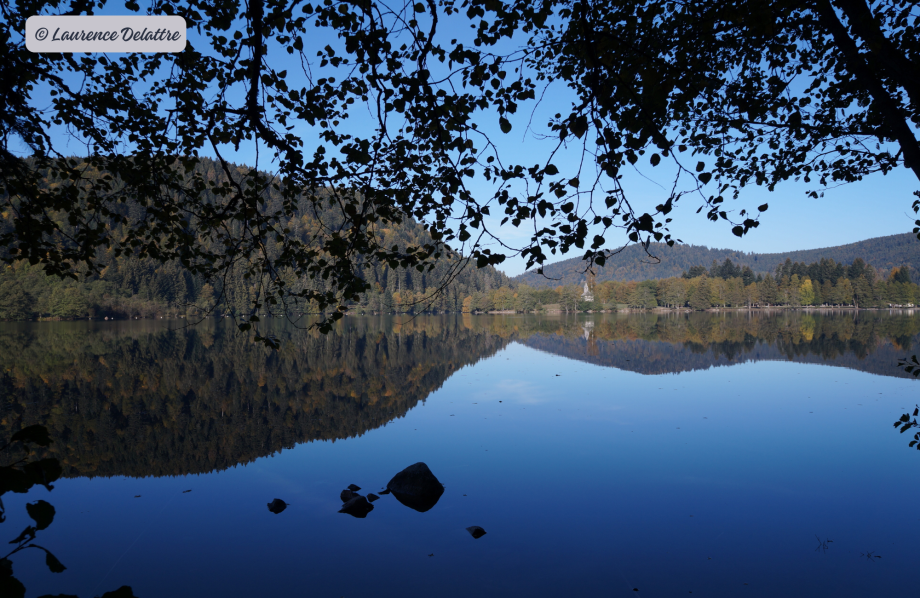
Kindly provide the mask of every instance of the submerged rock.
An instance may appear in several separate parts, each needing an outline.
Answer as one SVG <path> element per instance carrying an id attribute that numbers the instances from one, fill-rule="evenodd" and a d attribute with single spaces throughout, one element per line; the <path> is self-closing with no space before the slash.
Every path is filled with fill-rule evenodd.
<path id="1" fill-rule="evenodd" d="M 357 495 L 345 503 L 340 510 L 339 513 L 345 513 L 357 518 L 365 518 L 369 512 L 375 508 L 370 504 L 364 496 Z"/>
<path id="2" fill-rule="evenodd" d="M 444 491 L 443 486 L 433 474 L 425 463 L 419 462 L 408 467 L 394 476 L 387 484 L 387 488 L 400 503 L 419 512 L 429 511 L 438 501 Z"/>
<path id="3" fill-rule="evenodd" d="M 278 514 L 285 510 L 288 505 L 280 499 L 276 498 L 270 503 L 268 503 L 268 510 L 273 513 Z"/>
<path id="4" fill-rule="evenodd" d="M 465 529 L 472 535 L 474 539 L 479 539 L 487 533 L 482 527 L 478 526 L 472 526 Z"/>

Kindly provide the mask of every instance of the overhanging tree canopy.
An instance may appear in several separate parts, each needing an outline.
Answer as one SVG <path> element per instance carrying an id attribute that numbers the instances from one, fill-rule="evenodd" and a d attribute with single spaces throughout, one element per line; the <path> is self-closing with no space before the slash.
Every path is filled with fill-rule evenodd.
<path id="1" fill-rule="evenodd" d="M 581 101 L 551 123 L 561 140 L 579 137 L 608 178 L 615 181 L 626 166 L 646 158 L 653 167 L 670 157 L 677 172 L 674 190 L 658 210 L 666 215 L 680 196 L 712 181 L 713 194 L 705 196 L 711 220 L 731 218 L 722 203 L 748 184 L 766 185 L 771 191 L 778 183 L 793 178 L 824 185 L 857 181 L 869 174 L 906 166 L 920 179 L 920 16 L 920 7 L 909 1 L 876 2 L 871 8 L 862 0 L 821 0 L 806 2 L 790 0 L 746 0 L 678 3 L 670 1 L 573 2 L 558 9 L 565 23 L 561 30 L 544 30 L 532 41 L 530 58 L 542 77 L 563 79 L 576 90 Z M 758 223 L 750 216 L 734 224 L 733 231 L 740 237 Z M 626 199 L 624 190 L 615 187 L 608 205 L 620 206 Z M 650 218 L 644 230 L 655 231 Z"/>
<path id="2" fill-rule="evenodd" d="M 6 213 L 0 232 L 6 262 L 28 260 L 64 277 L 94 266 L 100 249 L 177 262 L 210 279 L 240 268 L 261 287 L 252 315 L 265 305 L 307 301 L 340 317 L 348 301 L 367 289 L 356 265 L 362 258 L 423 269 L 458 248 L 480 266 L 498 264 L 514 252 L 539 266 L 555 251 L 584 250 L 585 264 L 602 263 L 618 228 L 633 242 L 668 241 L 667 214 L 684 194 L 698 193 L 711 219 L 728 219 L 739 237 L 759 223 L 753 212 L 725 210 L 723 201 L 751 183 L 770 187 L 792 177 L 829 185 L 906 165 L 920 176 L 917 128 L 920 123 L 918 8 L 905 0 L 867 4 L 861 0 L 696 2 L 446 1 L 399 2 L 278 0 L 158 1 L 145 11 L 184 16 L 197 41 L 181 54 L 41 55 L 28 53 L 20 37 L 31 14 L 93 14 L 104 3 L 76 0 L 70 3 L 0 2 L 0 37 L 4 45 L 0 162 Z M 561 147 L 579 143 L 589 159 L 579 172 L 560 171 L 549 154 L 543 164 L 517 164 L 500 155 L 480 125 L 492 121 L 508 134 L 511 114 L 553 80 L 571 86 L 578 101 L 559 108 L 548 128 Z M 622 184 L 622 173 L 642 159 L 674 176 L 674 185 L 653 213 L 634 209 Z M 309 240 L 289 234 L 289 219 L 305 201 L 339 213 L 319 235 Z M 425 222 L 433 242 L 413 247 L 383 247 L 378 231 L 409 217 Z M 533 227 L 529 243 L 493 251 L 484 244 L 503 235 L 487 227 L 490 209 L 503 212 L 512 225 Z M 248 144 L 269 158 L 271 174 L 255 170 L 235 177 L 223 155 Z M 82 159 L 64 159 L 49 130 L 66 128 L 87 145 Z M 208 179 L 195 170 L 198 155 L 215 155 L 224 165 L 225 176 Z M 468 187 L 473 176 L 498 182 L 492 197 L 475 197 Z M 474 44 L 463 45 L 450 28 L 460 22 L 473 25 Z M 332 32 L 338 43 L 315 48 L 316 31 Z M 348 123 L 369 110 L 375 125 L 357 129 Z M 28 159 L 13 154 L 10 143 L 19 141 L 31 148 Z M 268 207 L 265 198 L 269 187 L 284 198 Z M 279 58 L 294 57 L 297 70 L 278 67 Z M 123 236 L 111 237 L 113 222 Z M 40 95 L 52 96 L 47 110 Z"/>

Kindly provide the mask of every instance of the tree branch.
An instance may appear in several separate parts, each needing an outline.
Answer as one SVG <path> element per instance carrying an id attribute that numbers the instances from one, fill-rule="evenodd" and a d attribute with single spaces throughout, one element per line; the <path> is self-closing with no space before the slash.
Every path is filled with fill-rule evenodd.
<path id="1" fill-rule="evenodd" d="M 913 171 L 920 181 L 920 144 L 903 116 L 901 108 L 888 92 L 875 72 L 868 66 L 860 52 L 836 14 L 830 0 L 820 0 L 815 4 L 821 25 L 832 35 L 848 68 L 877 105 L 889 129 L 891 138 L 896 139 L 904 153 L 905 165 Z"/>

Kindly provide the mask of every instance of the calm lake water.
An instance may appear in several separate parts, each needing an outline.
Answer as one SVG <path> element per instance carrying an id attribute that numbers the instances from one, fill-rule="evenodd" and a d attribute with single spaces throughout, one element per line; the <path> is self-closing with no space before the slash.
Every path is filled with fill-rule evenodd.
<path id="1" fill-rule="evenodd" d="M 14 573 L 32 596 L 69 593 L 89 598 L 128 584 L 140 598 L 167 596 L 647 596 L 917 596 L 920 455 L 891 424 L 919 401 L 917 382 L 896 367 L 897 360 L 920 350 L 920 316 L 867 312 L 828 315 L 798 314 L 742 314 L 539 316 L 350 317 L 327 336 L 278 324 L 270 327 L 283 344 L 277 353 L 253 344 L 220 319 L 187 330 L 165 321 L 8 324 L 0 326 L 0 441 L 27 424 L 46 424 L 55 442 L 46 453 L 61 460 L 65 473 L 53 489 L 3 495 L 7 518 L 0 530 L 11 541 L 27 524 L 26 503 L 40 499 L 53 503 L 58 515 L 36 538 L 68 568 L 61 574 L 48 573 L 42 552 L 32 549 L 13 556 Z M 341 513 L 340 492 L 350 484 L 378 493 L 399 470 L 424 461 L 445 488 L 434 507 L 421 513 L 384 494 L 364 519 Z M 275 497 L 290 505 L 278 515 L 266 508 Z M 480 525 L 487 534 L 475 540 L 465 528 Z"/>

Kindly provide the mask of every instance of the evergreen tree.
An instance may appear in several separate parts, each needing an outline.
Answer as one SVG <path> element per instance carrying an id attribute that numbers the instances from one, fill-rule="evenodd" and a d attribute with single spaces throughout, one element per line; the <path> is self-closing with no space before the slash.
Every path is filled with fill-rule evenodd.
<path id="1" fill-rule="evenodd" d="M 703 310 L 708 309 L 713 306 L 710 297 L 710 279 L 704 276 L 694 279 L 696 283 L 692 289 L 688 294 L 688 298 L 689 306 L 695 310 Z"/>
<path id="2" fill-rule="evenodd" d="M 870 302 L 872 298 L 872 285 L 867 276 L 861 275 L 853 281 L 853 294 L 854 306 L 858 308 Z M 865 267 L 861 270 L 865 273 Z"/>
<path id="3" fill-rule="evenodd" d="M 691 279 L 696 278 L 703 275 L 707 273 L 707 269 L 701 265 L 691 267 L 688 271 L 683 273 L 682 277 L 686 279 Z"/>
<path id="4" fill-rule="evenodd" d="M 753 270 L 748 266 L 744 266 L 741 272 L 742 282 L 745 287 L 755 282 L 756 280 Z"/>
<path id="5" fill-rule="evenodd" d="M 847 271 L 847 278 L 854 282 L 865 274 L 866 265 L 862 258 L 856 258 L 850 266 Z"/>
<path id="6" fill-rule="evenodd" d="M 769 306 L 777 303 L 779 296 L 777 283 L 771 275 L 767 274 L 759 286 L 760 294 L 760 299 L 764 304 Z"/>

